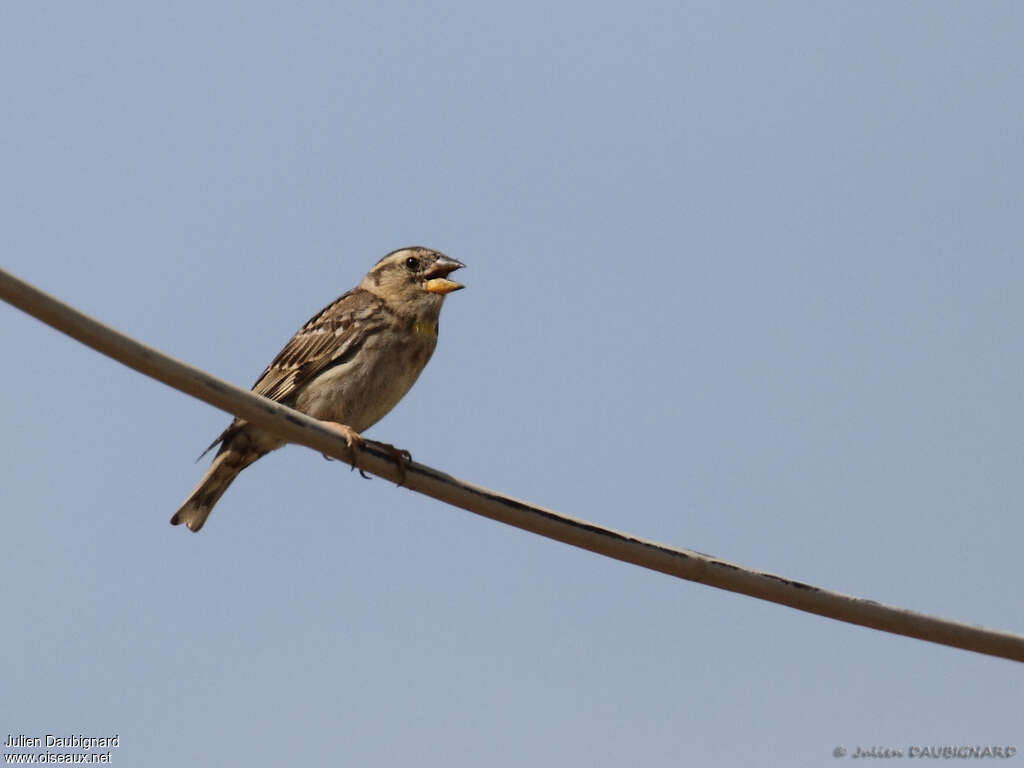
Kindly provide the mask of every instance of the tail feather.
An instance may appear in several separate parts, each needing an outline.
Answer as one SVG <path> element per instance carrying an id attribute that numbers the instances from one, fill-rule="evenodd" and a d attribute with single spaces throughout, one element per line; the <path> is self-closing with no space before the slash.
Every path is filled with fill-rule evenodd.
<path id="1" fill-rule="evenodd" d="M 198 532 L 206 521 L 216 503 L 241 471 L 263 455 L 253 451 L 240 451 L 232 447 L 226 447 L 215 458 L 197 486 L 170 520 L 172 525 L 184 524 L 193 532 Z"/>

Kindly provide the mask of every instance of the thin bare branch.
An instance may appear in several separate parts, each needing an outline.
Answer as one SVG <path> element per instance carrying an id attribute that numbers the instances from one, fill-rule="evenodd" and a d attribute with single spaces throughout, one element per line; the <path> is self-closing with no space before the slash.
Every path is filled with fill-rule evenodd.
<path id="1" fill-rule="evenodd" d="M 408 466 L 405 487 L 488 518 L 600 554 L 663 573 L 850 623 L 1011 660 L 1024 661 L 1024 636 L 982 628 L 876 603 L 745 567 L 693 551 L 670 547 L 538 507 L 453 477 L 415 461 Z M 290 441 L 344 461 L 352 459 L 345 441 L 337 432 L 300 413 L 175 360 L 104 325 L 0 270 L 0 298 L 60 331 L 142 373 L 212 405 L 275 432 Z M 369 442 L 358 458 L 361 468 L 394 482 L 400 481 L 399 468 L 386 450 Z"/>

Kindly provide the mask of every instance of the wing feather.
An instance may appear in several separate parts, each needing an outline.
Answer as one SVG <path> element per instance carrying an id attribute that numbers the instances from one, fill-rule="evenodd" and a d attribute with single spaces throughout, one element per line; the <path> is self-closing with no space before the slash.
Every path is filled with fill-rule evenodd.
<path id="1" fill-rule="evenodd" d="M 308 383 L 326 369 L 350 359 L 361 349 L 367 338 L 386 322 L 388 310 L 380 299 L 368 291 L 358 288 L 345 294 L 309 320 L 283 348 L 261 375 L 252 388 L 254 392 L 280 402 L 288 402 Z"/>
<path id="2" fill-rule="evenodd" d="M 263 372 L 252 387 L 252 391 L 276 401 L 289 404 L 302 388 L 329 367 L 343 363 L 352 358 L 377 331 L 393 319 L 390 310 L 378 297 L 361 288 L 356 288 L 341 296 L 310 319 L 290 340 Z M 245 421 L 235 418 L 226 430 L 220 434 L 199 458 L 219 444 L 218 454 L 225 450 L 232 437 L 244 428 Z"/>

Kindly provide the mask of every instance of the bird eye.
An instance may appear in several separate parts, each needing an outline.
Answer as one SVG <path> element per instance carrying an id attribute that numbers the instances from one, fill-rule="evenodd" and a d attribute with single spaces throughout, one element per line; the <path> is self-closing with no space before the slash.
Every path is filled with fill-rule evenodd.
<path id="1" fill-rule="evenodd" d="M 411 271 L 415 271 L 419 269 L 420 263 L 418 258 L 412 257 L 408 257 L 405 262 L 406 267 Z"/>

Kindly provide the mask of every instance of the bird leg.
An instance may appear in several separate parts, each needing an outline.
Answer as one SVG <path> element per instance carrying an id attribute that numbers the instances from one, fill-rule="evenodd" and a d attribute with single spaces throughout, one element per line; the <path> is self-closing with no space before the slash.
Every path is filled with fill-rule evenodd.
<path id="1" fill-rule="evenodd" d="M 357 460 L 357 451 L 365 446 L 365 439 L 357 432 L 347 425 L 336 422 L 322 420 L 320 423 L 325 426 L 340 432 L 345 437 L 347 445 L 352 452 L 352 458 L 351 465 L 352 469 L 358 469 Z M 331 459 L 325 453 L 325 458 Z"/>

